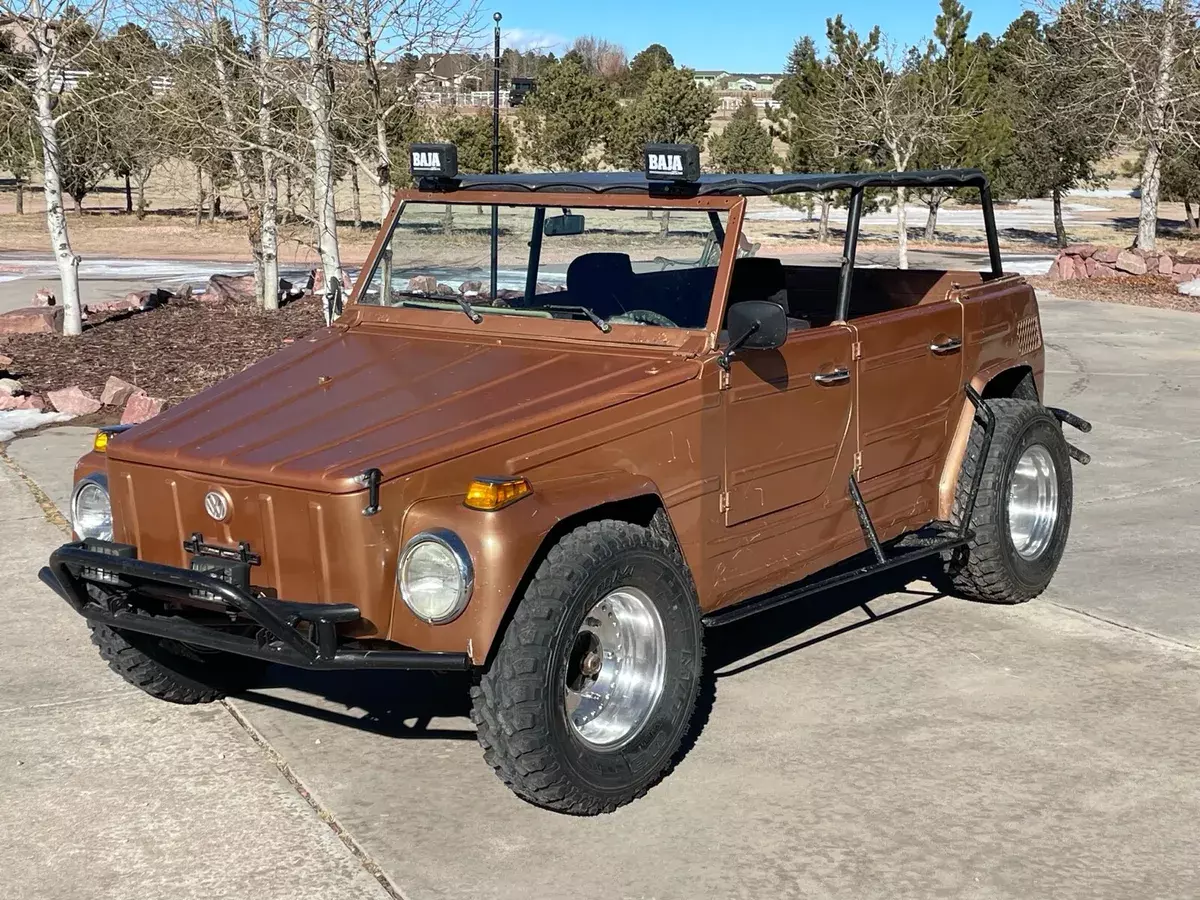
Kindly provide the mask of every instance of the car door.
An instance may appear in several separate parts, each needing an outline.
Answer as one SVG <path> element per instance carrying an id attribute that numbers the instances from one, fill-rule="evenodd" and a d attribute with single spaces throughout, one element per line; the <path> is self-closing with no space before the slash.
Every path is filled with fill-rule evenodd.
<path id="1" fill-rule="evenodd" d="M 723 501 L 726 527 L 739 526 L 768 515 L 822 501 L 840 456 L 846 451 L 854 388 L 851 368 L 852 330 L 842 324 L 790 332 L 782 348 L 771 351 L 745 351 L 735 356 L 728 372 L 727 388 L 723 392 L 725 408 L 725 490 Z"/>
<path id="2" fill-rule="evenodd" d="M 874 518 L 882 520 L 881 531 L 895 531 L 886 520 L 888 516 L 919 515 L 936 500 L 936 484 L 949 437 L 948 422 L 952 409 L 957 417 L 962 395 L 962 307 L 957 301 L 942 300 L 852 319 L 860 356 L 856 361 L 857 418 L 860 456 L 857 476 Z M 894 502 L 871 505 L 870 500 L 895 495 Z"/>

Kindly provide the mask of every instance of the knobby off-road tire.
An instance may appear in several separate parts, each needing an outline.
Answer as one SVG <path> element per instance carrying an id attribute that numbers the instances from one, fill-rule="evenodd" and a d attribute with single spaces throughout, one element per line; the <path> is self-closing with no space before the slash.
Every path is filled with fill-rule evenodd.
<path id="1" fill-rule="evenodd" d="M 702 674 L 702 627 L 691 578 L 674 539 L 660 530 L 607 519 L 581 526 L 559 540 L 539 567 L 519 603 L 491 664 L 472 691 L 473 717 L 486 760 L 516 794 L 535 805 L 570 814 L 587 815 L 609 812 L 639 797 L 671 770 L 679 755 L 694 712 Z M 620 705 L 600 706 L 598 700 L 582 700 L 572 711 L 570 690 L 586 692 L 587 648 L 595 649 L 602 667 L 620 659 L 639 621 L 654 621 L 661 629 L 661 692 L 641 704 L 641 721 L 620 740 L 598 741 L 594 732 Z M 596 672 L 591 692 L 598 697 L 617 667 Z M 607 631 L 605 622 L 625 605 L 625 631 Z M 628 662 L 631 671 L 645 671 L 647 662 Z M 609 710 L 588 719 L 595 709 Z"/>
<path id="2" fill-rule="evenodd" d="M 1072 512 L 1073 486 L 1070 459 L 1059 422 L 1038 401 L 998 398 L 985 401 L 996 417 L 995 428 L 970 526 L 975 535 L 968 545 L 951 552 L 937 587 L 951 594 L 983 602 L 1014 604 L 1031 600 L 1045 589 L 1057 569 L 1066 544 Z M 976 421 L 958 481 L 953 520 L 960 523 L 974 474 L 981 463 L 983 427 Z M 1015 512 L 1016 507 L 1053 509 L 1054 523 L 1029 526 L 1039 519 Z M 1018 524 L 1015 538 L 1011 524 L 1014 517 Z M 1014 479 L 1018 486 L 1014 500 Z"/>
<path id="3" fill-rule="evenodd" d="M 154 636 L 116 629 L 103 625 L 91 624 L 92 640 L 111 669 L 131 684 L 158 699 L 181 704 L 191 704 L 211 702 L 252 685 L 266 666 L 259 660 L 218 652 L 200 652 L 176 642 L 168 642 Z"/>

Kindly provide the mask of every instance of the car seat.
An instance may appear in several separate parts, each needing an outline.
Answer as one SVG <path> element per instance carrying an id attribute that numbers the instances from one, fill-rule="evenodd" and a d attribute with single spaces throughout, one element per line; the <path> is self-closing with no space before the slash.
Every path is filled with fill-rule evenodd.
<path id="1" fill-rule="evenodd" d="M 780 259 L 768 257 L 744 257 L 735 260 L 729 290 L 727 308 L 737 302 L 748 300 L 776 300 L 788 314 L 789 331 L 807 329 L 812 327 L 807 320 L 790 316 L 784 267 Z"/>
<path id="2" fill-rule="evenodd" d="M 606 319 L 626 312 L 633 294 L 633 270 L 629 255 L 615 252 L 593 252 L 577 257 L 569 264 L 566 275 L 567 296 L 571 304 L 588 307 L 598 315 Z"/>

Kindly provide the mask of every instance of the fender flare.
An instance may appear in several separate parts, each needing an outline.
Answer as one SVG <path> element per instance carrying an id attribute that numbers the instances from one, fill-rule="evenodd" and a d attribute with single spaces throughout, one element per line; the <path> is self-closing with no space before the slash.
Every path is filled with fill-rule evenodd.
<path id="1" fill-rule="evenodd" d="M 949 521 L 952 515 L 958 480 L 974 420 L 974 407 L 964 394 L 954 433 L 949 444 L 938 487 L 937 519 Z M 979 370 L 971 379 L 969 383 L 980 395 L 984 395 L 989 384 L 1006 373 L 1023 368 L 1036 377 L 1033 366 L 1027 361 L 1010 359 L 994 363 Z"/>

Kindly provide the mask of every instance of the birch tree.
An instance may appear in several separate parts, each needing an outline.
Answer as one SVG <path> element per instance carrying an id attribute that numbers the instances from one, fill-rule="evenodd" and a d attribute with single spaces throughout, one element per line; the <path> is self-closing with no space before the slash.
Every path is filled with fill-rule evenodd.
<path id="1" fill-rule="evenodd" d="M 60 279 L 60 298 L 64 312 L 63 333 L 69 337 L 82 333 L 82 311 L 78 274 L 79 258 L 72 248 L 63 202 L 62 165 L 59 132 L 63 116 L 80 110 L 78 106 L 69 107 L 59 103 L 65 85 L 62 71 L 78 67 L 79 61 L 90 51 L 107 13 L 106 0 L 79 7 L 64 0 L 0 0 L 0 13 L 17 17 L 26 29 L 31 52 L 27 68 L 6 66 L 0 74 L 10 90 L 24 97 L 32 111 L 42 152 L 42 172 L 47 228 Z"/>
<path id="2" fill-rule="evenodd" d="M 837 86 L 827 103 L 846 116 L 861 147 L 873 154 L 884 168 L 899 172 L 909 171 L 919 157 L 945 148 L 961 126 L 964 114 L 948 101 L 961 87 L 958 76 L 944 68 L 932 66 L 929 49 L 887 47 L 853 70 L 841 68 L 836 72 Z M 908 266 L 907 188 L 897 187 L 894 194 L 897 228 L 898 266 L 905 270 Z M 834 112 L 827 108 L 824 118 L 828 120 Z"/>
<path id="3" fill-rule="evenodd" d="M 473 47 L 479 38 L 478 0 L 328 0 L 330 13 L 351 64 L 341 69 L 349 92 L 355 93 L 356 102 L 342 105 L 349 114 L 344 122 L 347 152 L 375 188 L 380 223 L 385 220 L 390 209 L 394 187 L 393 152 L 421 128 L 416 109 L 412 73 L 420 54 L 448 54 Z"/>
<path id="4" fill-rule="evenodd" d="M 1143 151 L 1139 181 L 1141 194 L 1136 245 L 1147 250 L 1155 248 L 1164 149 L 1176 141 L 1200 142 L 1200 119 L 1195 101 L 1200 92 L 1198 10 L 1193 0 L 1070 0 L 1044 8 L 1054 17 L 1053 24 L 1071 32 L 1087 51 L 1077 63 L 1079 76 L 1087 79 L 1118 112 L 1117 128 Z"/>

